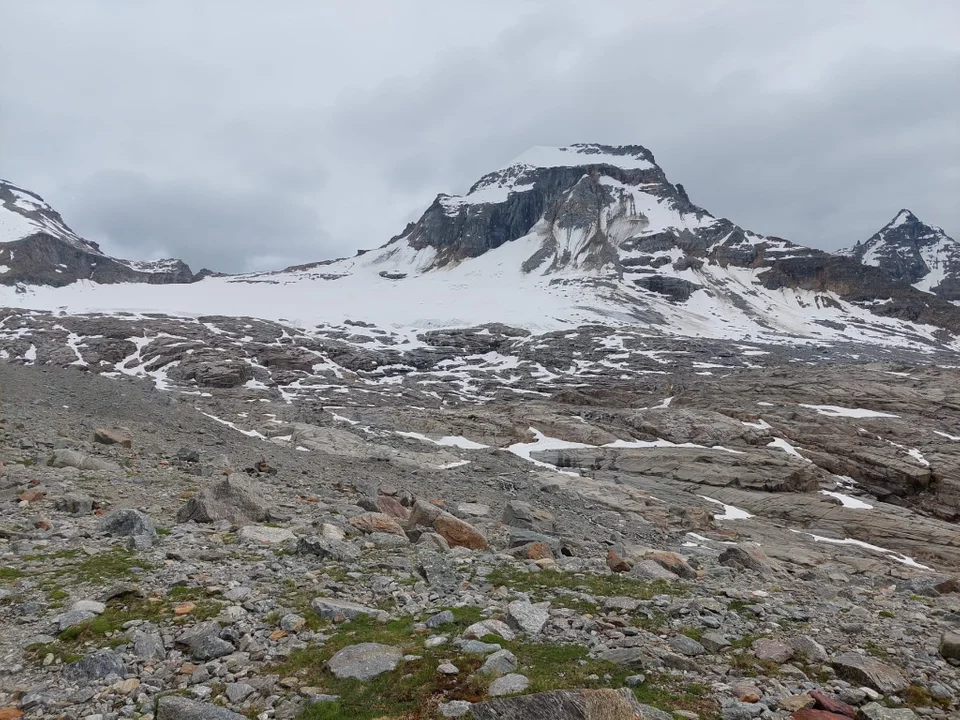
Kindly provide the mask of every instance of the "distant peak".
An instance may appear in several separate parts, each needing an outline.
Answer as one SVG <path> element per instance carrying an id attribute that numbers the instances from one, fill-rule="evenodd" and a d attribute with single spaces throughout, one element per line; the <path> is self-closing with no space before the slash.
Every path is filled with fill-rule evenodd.
<path id="1" fill-rule="evenodd" d="M 508 167 L 520 165 L 545 168 L 554 167 L 574 167 L 584 165 L 604 164 L 627 169 L 650 169 L 656 165 L 652 152 L 640 145 L 614 146 L 581 143 L 563 147 L 539 146 L 531 148 L 512 161 Z"/>
<path id="2" fill-rule="evenodd" d="M 898 214 L 893 219 L 889 224 L 893 228 L 908 222 L 919 222 L 919 219 L 908 209 L 905 208 L 900 210 Z"/>

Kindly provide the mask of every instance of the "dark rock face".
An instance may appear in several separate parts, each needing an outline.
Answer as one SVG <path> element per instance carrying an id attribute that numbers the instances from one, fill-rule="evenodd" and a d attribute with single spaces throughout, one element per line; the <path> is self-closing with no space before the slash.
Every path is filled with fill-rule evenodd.
<path id="1" fill-rule="evenodd" d="M 184 262 L 176 259 L 142 262 L 120 260 L 104 254 L 96 243 L 84 239 L 77 235 L 65 224 L 60 215 L 35 194 L 0 180 L 0 213 L 11 214 L 11 220 L 18 229 L 11 235 L 0 235 L 0 284 L 8 285 L 25 284 L 61 287 L 82 279 L 104 284 L 126 282 L 139 282 L 151 284 L 188 283 L 199 279 Z"/>
<path id="2" fill-rule="evenodd" d="M 864 242 L 859 242 L 851 249 L 844 252 L 860 263 L 877 267 L 895 279 L 933 293 L 947 300 L 960 300 L 960 243 L 945 234 L 941 228 L 924 223 L 908 210 L 904 209 L 887 225 Z"/>

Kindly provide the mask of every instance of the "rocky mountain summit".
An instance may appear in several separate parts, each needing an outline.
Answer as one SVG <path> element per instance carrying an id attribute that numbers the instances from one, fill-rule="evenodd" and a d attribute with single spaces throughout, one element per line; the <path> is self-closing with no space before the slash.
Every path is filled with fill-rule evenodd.
<path id="1" fill-rule="evenodd" d="M 864 242 L 858 242 L 853 248 L 841 252 L 866 265 L 877 267 L 896 279 L 951 301 L 960 301 L 960 243 L 947 235 L 941 228 L 924 223 L 908 210 L 904 208 L 883 228 Z"/>
<path id="2" fill-rule="evenodd" d="M 60 215 L 36 194 L 0 179 L 0 285 L 15 286 L 22 292 L 30 285 L 62 287 L 82 280 L 98 283 L 188 283 L 204 277 L 202 273 L 196 277 L 181 260 L 133 261 L 122 260 L 105 255 L 95 243 L 80 237 L 66 225 Z"/>

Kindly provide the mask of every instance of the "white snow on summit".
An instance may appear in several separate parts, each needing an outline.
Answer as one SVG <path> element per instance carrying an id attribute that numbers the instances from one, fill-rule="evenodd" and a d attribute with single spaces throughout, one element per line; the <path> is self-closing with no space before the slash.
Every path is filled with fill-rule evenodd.
<path id="1" fill-rule="evenodd" d="M 641 154 L 616 154 L 603 151 L 596 145 L 583 144 L 564 147 L 534 146 L 513 160 L 508 167 L 520 165 L 545 168 L 554 167 L 573 167 L 581 165 L 606 164 L 625 169 L 651 169 L 656 166 Z"/>

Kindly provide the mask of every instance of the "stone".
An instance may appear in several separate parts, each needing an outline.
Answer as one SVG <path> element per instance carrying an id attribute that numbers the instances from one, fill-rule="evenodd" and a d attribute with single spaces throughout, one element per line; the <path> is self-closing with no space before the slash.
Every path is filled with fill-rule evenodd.
<path id="1" fill-rule="evenodd" d="M 798 636 L 787 640 L 788 644 L 792 647 L 796 654 L 802 655 L 810 662 L 823 664 L 827 662 L 829 657 L 825 648 L 819 643 L 813 639 L 807 636 Z"/>
<path id="2" fill-rule="evenodd" d="M 688 657 L 694 657 L 706 654 L 706 648 L 698 641 L 685 635 L 678 635 L 669 639 L 668 643 L 675 652 Z"/>
<path id="3" fill-rule="evenodd" d="M 502 522 L 506 525 L 539 532 L 550 533 L 554 532 L 555 528 L 554 516 L 544 509 L 535 507 L 526 501 L 514 500 L 507 503 L 502 514 Z"/>
<path id="4" fill-rule="evenodd" d="M 754 654 L 759 660 L 766 661 L 771 661 L 780 664 L 782 664 L 790 660 L 794 654 L 794 649 L 790 645 L 774 639 L 766 638 L 762 638 L 755 641 L 752 645 L 752 650 Z"/>
<path id="5" fill-rule="evenodd" d="M 207 661 L 227 655 L 235 651 L 236 647 L 228 641 L 214 635 L 206 635 L 191 645 L 191 657 L 196 660 Z"/>
<path id="6" fill-rule="evenodd" d="M 603 606 L 605 610 L 610 610 L 621 611 L 631 613 L 637 610 L 640 605 L 641 601 L 636 598 L 625 596 L 611 596 L 606 598 Z"/>
<path id="7" fill-rule="evenodd" d="M 413 503 L 408 521 L 409 527 L 415 527 L 419 525 L 427 527 L 432 527 L 436 518 L 443 512 L 440 508 L 425 500 L 419 498 Z"/>
<path id="8" fill-rule="evenodd" d="M 452 565 L 439 553 L 427 550 L 422 550 L 417 555 L 417 568 L 432 588 L 443 593 L 451 593 L 457 589 L 459 582 Z"/>
<path id="9" fill-rule="evenodd" d="M 507 605 L 507 613 L 511 623 L 529 635 L 538 635 L 549 619 L 549 613 L 546 607 L 535 605 L 525 600 L 514 600 Z"/>
<path id="10" fill-rule="evenodd" d="M 483 674 L 497 676 L 505 675 L 514 671 L 518 665 L 517 659 L 513 653 L 506 649 L 501 649 L 488 656 L 482 667 L 477 671 Z"/>
<path id="11" fill-rule="evenodd" d="M 749 720 L 760 717 L 766 709 L 765 705 L 758 702 L 756 703 L 735 702 L 725 706 L 721 709 L 721 717 L 725 720 Z"/>
<path id="12" fill-rule="evenodd" d="M 384 533 L 396 535 L 406 538 L 406 533 L 399 523 L 392 516 L 377 512 L 366 512 L 351 518 L 348 522 L 351 526 L 363 533 Z"/>
<path id="13" fill-rule="evenodd" d="M 444 610 L 428 618 L 425 623 L 428 628 L 435 629 L 445 624 L 451 623 L 455 622 L 455 617 L 452 611 L 448 610 Z"/>
<path id="14" fill-rule="evenodd" d="M 176 695 L 164 695 L 158 700 L 155 720 L 247 720 L 244 716 L 226 709 L 210 704 L 200 702 Z"/>
<path id="15" fill-rule="evenodd" d="M 205 487 L 179 510 L 176 517 L 177 522 L 211 523 L 223 520 L 236 524 L 259 523 L 271 520 L 271 510 L 250 481 L 235 473 Z"/>
<path id="16" fill-rule="evenodd" d="M 854 652 L 846 652 L 833 659 L 831 664 L 841 678 L 869 687 L 885 695 L 891 695 L 903 691 L 909 686 L 909 682 L 898 670 L 871 657 Z"/>
<path id="17" fill-rule="evenodd" d="M 459 644 L 461 651 L 467 654 L 482 655 L 487 655 L 501 649 L 501 645 L 494 643 L 488 643 L 477 640 L 469 639 Z"/>
<path id="18" fill-rule="evenodd" d="M 67 629 L 81 624 L 97 616 L 96 614 L 88 611 L 80 610 L 71 610 L 57 617 L 57 626 L 60 633 Z"/>
<path id="19" fill-rule="evenodd" d="M 960 661 L 960 633 L 947 630 L 943 633 L 939 647 L 939 653 L 945 659 L 951 659 Z"/>
<path id="20" fill-rule="evenodd" d="M 797 695 L 790 695 L 782 697 L 777 701 L 777 707 L 782 710 L 793 712 L 812 708 L 815 702 L 813 697 L 808 694 L 799 694 Z"/>
<path id="21" fill-rule="evenodd" d="M 522 675 L 514 673 L 511 673 L 498 678 L 491 683 L 488 689 L 490 697 L 498 697 L 515 694 L 525 691 L 529 686 L 530 682 L 528 678 Z"/>
<path id="22" fill-rule="evenodd" d="M 792 720 L 848 720 L 847 716 L 817 709 L 802 709 L 797 711 L 792 712 L 790 716 Z"/>
<path id="23" fill-rule="evenodd" d="M 0 708 L 0 720 L 18 720 L 24 717 L 24 711 L 14 708 Z M 0 465 L 0 470 L 2 470 L 2 465 Z"/>
<path id="24" fill-rule="evenodd" d="M 311 536 L 302 538 L 298 541 L 296 553 L 304 555 L 315 555 L 322 559 L 327 559 L 337 562 L 354 562 L 360 558 L 361 550 L 353 543 L 342 540 L 330 539 L 326 537 Z"/>
<path id="25" fill-rule="evenodd" d="M 73 515 L 86 515 L 92 513 L 94 506 L 94 500 L 90 496 L 80 493 L 67 493 L 55 500 L 55 505 L 56 509 Z"/>
<path id="26" fill-rule="evenodd" d="M 555 556 L 549 544 L 542 542 L 533 542 L 509 549 L 511 555 L 519 559 L 530 560 L 535 560 L 554 559 Z"/>
<path id="27" fill-rule="evenodd" d="M 644 554 L 644 559 L 650 559 L 657 563 L 670 572 L 684 579 L 695 580 L 698 578 L 697 571 L 688 564 L 685 558 L 675 553 L 666 551 L 651 551 Z"/>
<path id="28" fill-rule="evenodd" d="M 400 501 L 395 497 L 384 495 L 377 496 L 376 504 L 380 512 L 393 518 L 400 520 L 404 520 L 408 519 L 410 512 L 408 508 L 404 507 Z"/>
<path id="29" fill-rule="evenodd" d="M 632 566 L 629 572 L 630 576 L 647 580 L 662 580 L 670 582 L 678 581 L 680 579 L 678 575 L 674 574 L 652 559 L 645 559 Z"/>
<path id="30" fill-rule="evenodd" d="M 731 687 L 731 693 L 740 703 L 759 703 L 762 698 L 762 691 L 755 684 L 748 682 L 736 682 Z"/>
<path id="31" fill-rule="evenodd" d="M 290 529 L 253 525 L 247 525 L 240 528 L 237 534 L 238 540 L 266 544 L 280 544 L 297 540 L 294 534 Z"/>
<path id="32" fill-rule="evenodd" d="M 113 473 L 118 475 L 123 473 L 122 468 L 116 463 L 95 458 L 74 450 L 66 449 L 55 450 L 49 462 L 50 466 L 59 468 L 66 467 L 73 467 L 81 471 Z"/>
<path id="33" fill-rule="evenodd" d="M 69 664 L 64 668 L 63 675 L 69 682 L 78 683 L 103 679 L 113 675 L 121 677 L 125 676 L 125 666 L 120 656 L 110 649 L 101 649 L 74 662 Z"/>
<path id="34" fill-rule="evenodd" d="M 71 606 L 71 611 L 83 611 L 99 615 L 106 611 L 106 605 L 102 602 L 94 600 L 79 600 Z"/>
<path id="35" fill-rule="evenodd" d="M 856 708 L 846 702 L 836 698 L 831 697 L 820 691 L 811 691 L 807 694 L 814 700 L 814 707 L 830 712 L 847 716 L 851 718 L 855 717 L 856 713 Z M 859 696 L 858 702 L 863 700 L 865 696 L 861 693 Z"/>
<path id="36" fill-rule="evenodd" d="M 538 693 L 516 697 L 495 699 L 473 704 L 470 708 L 470 719 L 478 720 L 652 720 L 655 716 L 638 703 L 629 689 L 566 690 Z"/>
<path id="37" fill-rule="evenodd" d="M 157 536 L 156 529 L 150 517 L 143 512 L 133 509 L 119 509 L 105 516 L 99 521 L 98 528 L 100 532 L 113 536 L 122 537 L 144 536 L 154 540 Z"/>
<path id="38" fill-rule="evenodd" d="M 298 632 L 306 626 L 306 619 L 299 615 L 290 613 L 284 615 L 280 618 L 279 627 L 286 632 Z"/>
<path id="39" fill-rule="evenodd" d="M 368 681 L 386 672 L 394 670 L 403 658 L 403 652 L 398 648 L 377 643 L 362 643 L 355 645 L 347 646 L 336 653 L 327 661 L 326 666 L 334 675 L 338 679 L 355 679 L 363 681 Z"/>
<path id="40" fill-rule="evenodd" d="M 438 710 L 442 718 L 459 718 L 464 716 L 471 710 L 471 703 L 467 701 L 459 700 L 448 701 L 438 704 Z"/>
<path id="41" fill-rule="evenodd" d="M 472 517 L 484 517 L 490 514 L 490 506 L 482 503 L 470 502 L 462 502 L 457 505 L 458 513 Z"/>
<path id="42" fill-rule="evenodd" d="M 617 573 L 629 572 L 633 566 L 634 563 L 613 550 L 609 550 L 607 554 L 606 563 L 609 569 Z"/>
<path id="43" fill-rule="evenodd" d="M 729 546 L 719 555 L 718 560 L 720 564 L 732 567 L 750 570 L 761 573 L 769 573 L 775 571 L 772 562 L 755 543 L 742 543 L 738 545 Z"/>
<path id="44" fill-rule="evenodd" d="M 132 446 L 132 440 L 128 433 L 117 429 L 102 428 L 98 428 L 93 431 L 93 438 L 94 442 L 106 445 L 118 444 L 125 448 L 130 449 Z"/>
<path id="45" fill-rule="evenodd" d="M 372 608 L 348 601 L 319 597 L 313 599 L 310 604 L 315 613 L 322 619 L 338 621 L 339 619 L 352 620 L 361 616 L 368 616 L 383 621 L 388 620 L 389 614 L 376 608 Z"/>
<path id="46" fill-rule="evenodd" d="M 642 668 L 647 659 L 647 655 L 644 649 L 639 647 L 620 647 L 602 651 L 598 656 L 599 659 L 610 662 L 623 667 L 634 668 Z"/>
<path id="47" fill-rule="evenodd" d="M 437 668 L 437 673 L 444 675 L 455 675 L 459 674 L 460 670 L 456 666 L 451 663 L 441 663 Z"/>
<path id="48" fill-rule="evenodd" d="M 710 631 L 704 633 L 701 637 L 700 642 L 709 653 L 717 653 L 730 646 L 731 642 L 728 638 L 719 632 Z"/>
<path id="49" fill-rule="evenodd" d="M 433 524 L 434 530 L 448 542 L 451 547 L 464 547 L 475 550 L 485 549 L 488 545 L 487 540 L 481 532 L 468 523 L 446 512 L 442 512 L 436 516 Z"/>
<path id="50" fill-rule="evenodd" d="M 146 661 L 155 660 L 162 660 L 166 657 L 166 653 L 162 639 L 158 633 L 150 633 L 137 630 L 133 632 L 131 639 L 133 642 L 133 654 L 137 659 Z"/>
<path id="51" fill-rule="evenodd" d="M 248 697 L 256 691 L 254 687 L 246 683 L 239 682 L 228 683 L 225 688 L 225 693 L 230 702 L 236 704 L 243 702 Z"/>
<path id="52" fill-rule="evenodd" d="M 502 621 L 494 619 L 487 619 L 473 624 L 466 628 L 463 633 L 463 637 L 469 639 L 481 639 L 488 635 L 496 635 L 507 641 L 512 641 L 515 637 L 515 633 L 507 624 Z"/>
<path id="53" fill-rule="evenodd" d="M 876 702 L 872 702 L 861 707 L 858 711 L 856 716 L 856 720 L 916 720 L 917 716 L 915 712 L 908 708 L 889 708 Z"/>
<path id="54" fill-rule="evenodd" d="M 114 691 L 122 695 L 129 695 L 135 692 L 140 686 L 140 680 L 136 678 L 130 678 L 116 683 L 111 687 Z"/>

